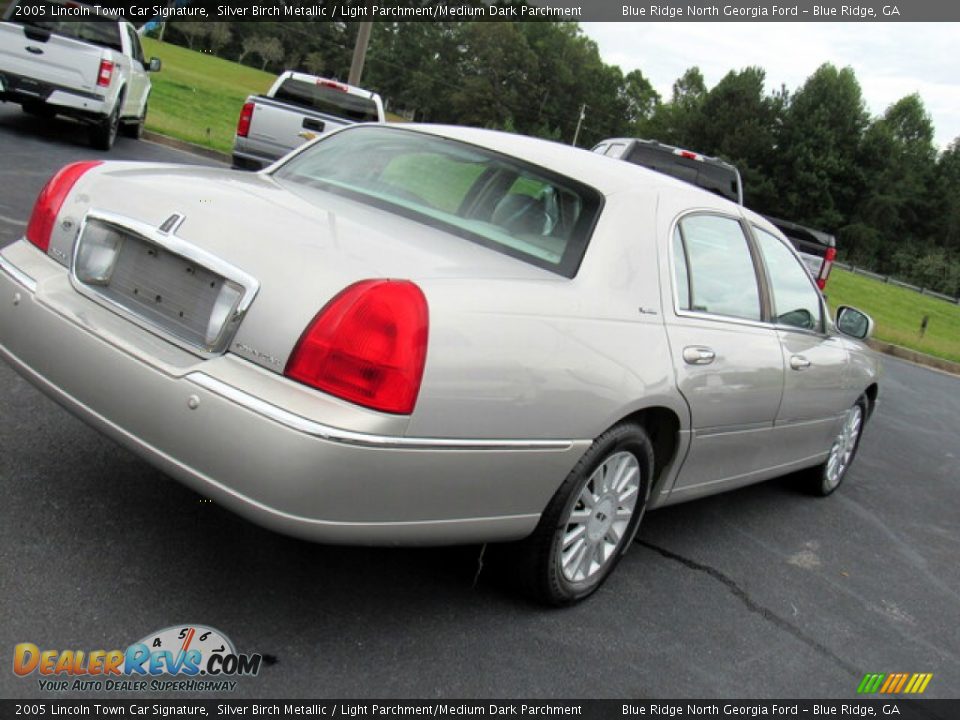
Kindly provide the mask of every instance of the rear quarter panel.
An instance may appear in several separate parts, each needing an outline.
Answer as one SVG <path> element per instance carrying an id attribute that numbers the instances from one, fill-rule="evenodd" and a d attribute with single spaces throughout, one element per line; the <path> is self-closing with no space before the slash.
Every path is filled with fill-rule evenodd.
<path id="1" fill-rule="evenodd" d="M 579 271 L 574 279 L 461 282 L 457 281 L 426 281 L 423 288 L 430 306 L 430 345 L 421 393 L 409 426 L 408 434 L 436 437 L 555 438 L 592 439 L 630 413 L 648 406 L 667 406 L 686 423 L 686 408 L 676 390 L 660 305 L 655 236 L 656 194 L 648 193 L 609 195 Z"/>

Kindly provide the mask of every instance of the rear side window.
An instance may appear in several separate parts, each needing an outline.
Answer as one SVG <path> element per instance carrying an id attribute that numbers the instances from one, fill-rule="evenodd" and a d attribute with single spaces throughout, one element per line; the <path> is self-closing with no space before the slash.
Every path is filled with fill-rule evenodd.
<path id="1" fill-rule="evenodd" d="M 770 280 L 774 309 L 774 319 L 779 324 L 814 331 L 822 331 L 822 310 L 819 292 L 814 288 L 809 274 L 803 265 L 779 238 L 759 228 L 753 228 Z"/>
<path id="2" fill-rule="evenodd" d="M 621 143 L 611 143 L 607 149 L 606 149 L 604 154 L 610 157 L 616 158 L 620 158 L 622 155 L 626 146 L 625 144 Z"/>
<path id="3" fill-rule="evenodd" d="M 370 98 L 352 94 L 333 87 L 288 77 L 280 86 L 274 94 L 275 99 L 324 113 L 358 122 L 370 122 L 379 120 L 376 103 Z"/>
<path id="4" fill-rule="evenodd" d="M 686 217 L 679 223 L 673 239 L 673 261 L 678 307 L 685 310 L 759 321 L 761 317 L 760 293 L 755 268 L 746 237 L 739 222 L 730 218 L 711 215 L 696 215 Z"/>
<path id="5" fill-rule="evenodd" d="M 330 191 L 439 228 L 492 249 L 568 277 L 575 276 L 603 201 L 599 192 L 575 180 L 477 146 L 418 132 L 380 126 L 358 126 L 330 135 L 294 157 L 273 174 L 277 179 Z"/>

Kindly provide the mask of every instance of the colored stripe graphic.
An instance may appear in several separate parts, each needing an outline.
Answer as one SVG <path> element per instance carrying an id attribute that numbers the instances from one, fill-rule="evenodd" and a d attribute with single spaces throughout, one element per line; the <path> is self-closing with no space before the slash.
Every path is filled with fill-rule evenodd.
<path id="1" fill-rule="evenodd" d="M 857 688 L 857 694 L 871 694 L 875 693 L 886 694 L 922 694 L 933 677 L 933 673 L 866 673 Z"/>

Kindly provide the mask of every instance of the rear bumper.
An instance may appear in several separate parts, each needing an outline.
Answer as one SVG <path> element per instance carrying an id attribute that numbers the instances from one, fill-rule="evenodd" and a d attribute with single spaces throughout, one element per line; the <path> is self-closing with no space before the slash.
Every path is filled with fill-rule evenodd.
<path id="1" fill-rule="evenodd" d="M 246 170 L 260 170 L 272 164 L 294 148 L 288 148 L 282 149 L 278 152 L 266 143 L 246 137 L 236 136 L 232 153 L 233 167 Z"/>
<path id="2" fill-rule="evenodd" d="M 253 521 L 277 531 L 317 541 L 353 544 L 447 544 L 518 539 L 532 531 L 549 499 L 588 446 L 590 441 L 518 441 L 414 438 L 353 431 L 304 417 L 263 398 L 262 382 L 288 383 L 263 370 L 257 386 L 243 387 L 235 366 L 245 362 L 229 355 L 204 361 L 172 348 L 162 348 L 163 362 L 154 363 L 142 355 L 143 348 L 158 347 L 159 340 L 74 292 L 61 266 L 22 242 L 3 250 L 0 266 L 0 356 L 29 381 L 73 413 L 189 487 Z"/>
<path id="3" fill-rule="evenodd" d="M 99 94 L 61 86 L 0 70 L 0 84 L 4 89 L 0 94 L 0 99 L 11 102 L 43 104 L 61 114 L 89 121 L 95 121 L 106 116 L 110 110 L 106 96 Z"/>

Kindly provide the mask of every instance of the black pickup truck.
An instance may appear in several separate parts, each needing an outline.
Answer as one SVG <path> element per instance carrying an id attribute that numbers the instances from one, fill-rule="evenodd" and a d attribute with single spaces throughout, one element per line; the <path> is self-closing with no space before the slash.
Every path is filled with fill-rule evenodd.
<path id="1" fill-rule="evenodd" d="M 635 138 L 613 138 L 604 140 L 593 148 L 593 152 L 634 163 L 688 182 L 718 194 L 739 204 L 743 205 L 743 191 L 740 173 L 735 166 L 717 158 L 650 140 Z M 836 256 L 836 243 L 834 235 L 770 216 L 764 216 L 790 240 L 821 290 L 825 287 Z"/>

